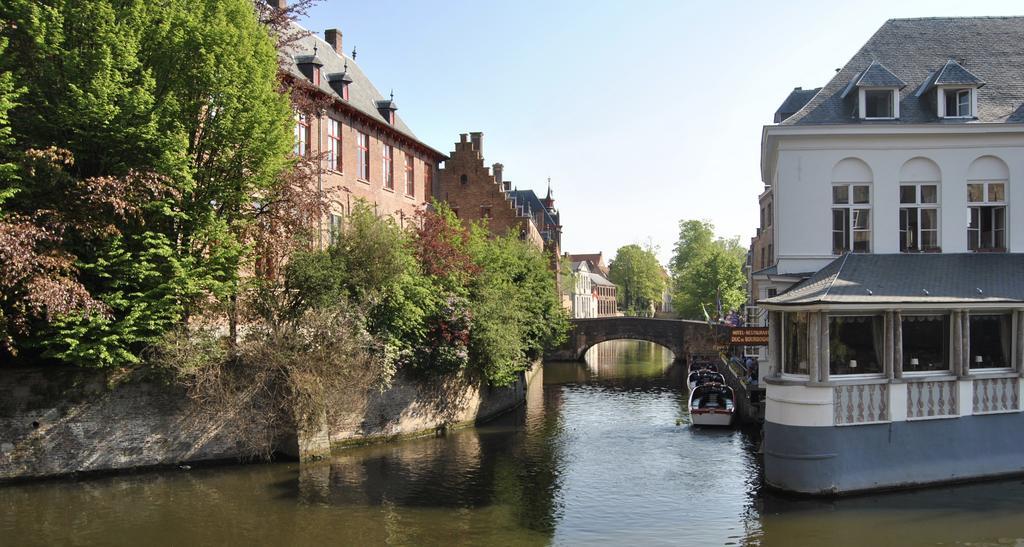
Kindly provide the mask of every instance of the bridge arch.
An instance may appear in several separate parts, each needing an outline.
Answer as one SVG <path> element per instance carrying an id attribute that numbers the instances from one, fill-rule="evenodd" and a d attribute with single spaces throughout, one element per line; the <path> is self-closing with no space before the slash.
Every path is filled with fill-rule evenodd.
<path id="1" fill-rule="evenodd" d="M 725 327 L 717 326 L 710 326 L 706 323 L 696 321 L 627 317 L 608 317 L 604 318 L 576 319 L 572 320 L 572 330 L 566 343 L 559 349 L 549 354 L 549 358 L 564 360 L 582 360 L 589 349 L 600 343 L 615 340 L 642 340 L 662 346 L 672 351 L 676 360 L 683 360 L 688 352 L 701 352 L 713 350 L 716 346 L 716 337 L 724 333 Z"/>

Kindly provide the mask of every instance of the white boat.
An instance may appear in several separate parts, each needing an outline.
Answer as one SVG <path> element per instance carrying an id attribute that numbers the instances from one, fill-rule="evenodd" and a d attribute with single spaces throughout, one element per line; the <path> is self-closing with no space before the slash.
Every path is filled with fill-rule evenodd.
<path id="1" fill-rule="evenodd" d="M 725 384 L 725 377 L 720 373 L 710 369 L 698 369 L 690 372 L 687 378 L 687 382 L 690 393 L 698 386 L 707 383 L 716 383 Z"/>
<path id="2" fill-rule="evenodd" d="M 695 387 L 690 393 L 689 406 L 692 425 L 711 426 L 728 426 L 732 424 L 735 412 L 734 395 L 732 389 L 722 383 L 705 383 Z"/>

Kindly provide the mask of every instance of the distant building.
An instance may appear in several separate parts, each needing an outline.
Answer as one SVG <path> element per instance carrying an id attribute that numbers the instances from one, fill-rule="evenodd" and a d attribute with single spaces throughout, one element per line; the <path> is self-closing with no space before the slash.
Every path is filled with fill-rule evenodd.
<path id="1" fill-rule="evenodd" d="M 568 254 L 564 255 L 573 263 L 581 262 L 586 263 L 590 273 L 593 294 L 597 304 L 596 317 L 618 316 L 617 293 L 617 286 L 608 279 L 609 271 L 603 260 L 603 252 L 586 254 Z"/>
<path id="2" fill-rule="evenodd" d="M 519 190 L 514 188 L 511 183 L 503 178 L 503 165 L 497 162 L 490 168 L 484 165 L 483 146 L 483 134 L 478 132 L 460 135 L 460 142 L 455 143 L 455 149 L 439 171 L 434 197 L 447 203 L 466 225 L 481 220 L 486 220 L 489 230 L 497 236 L 512 233 L 557 257 L 560 253 L 561 232 L 560 215 L 555 207 L 549 183 L 547 196 L 542 200 L 531 190 Z"/>
<path id="3" fill-rule="evenodd" d="M 589 253 L 577 254 L 565 253 L 569 260 L 573 262 L 586 261 L 591 271 L 599 273 L 605 277 L 609 277 L 609 270 L 603 259 L 603 252 L 596 253 Z"/>
<path id="4" fill-rule="evenodd" d="M 572 285 L 570 289 L 570 295 L 572 302 L 572 318 L 593 318 L 598 316 L 598 300 L 594 292 L 592 273 L 586 261 L 579 261 L 571 263 L 572 279 Z"/>
<path id="5" fill-rule="evenodd" d="M 675 315 L 672 298 L 672 279 L 665 267 L 659 265 L 660 272 L 664 285 L 660 301 L 656 305 L 655 316 L 670 317 Z"/>

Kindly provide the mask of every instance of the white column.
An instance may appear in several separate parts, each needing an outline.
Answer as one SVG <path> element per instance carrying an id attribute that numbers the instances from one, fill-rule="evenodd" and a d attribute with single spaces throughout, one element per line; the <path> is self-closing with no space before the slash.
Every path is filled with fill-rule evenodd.
<path id="1" fill-rule="evenodd" d="M 821 318 L 822 314 L 819 312 L 813 312 L 808 315 L 808 345 L 807 352 L 809 361 L 808 366 L 809 381 L 813 384 L 819 382 L 820 360 L 820 344 Z"/>
<path id="2" fill-rule="evenodd" d="M 821 316 L 820 337 L 820 344 L 819 359 L 821 364 L 819 378 L 821 382 L 828 382 L 830 378 L 830 326 L 827 312 L 822 312 Z"/>

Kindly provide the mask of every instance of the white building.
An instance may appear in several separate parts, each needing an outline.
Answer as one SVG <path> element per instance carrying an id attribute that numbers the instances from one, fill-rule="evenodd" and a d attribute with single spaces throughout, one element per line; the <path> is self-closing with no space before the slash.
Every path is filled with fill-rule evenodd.
<path id="1" fill-rule="evenodd" d="M 909 19 L 888 21 L 835 76 L 793 115 L 763 130 L 762 177 L 772 191 L 775 265 L 756 273 L 761 308 L 769 311 L 770 340 L 764 449 L 766 482 L 782 489 L 810 493 L 834 493 L 1024 472 L 1024 420 L 1020 377 L 1024 369 L 1024 265 L 1024 227 L 1024 21 L 1019 17 Z"/>
<path id="2" fill-rule="evenodd" d="M 598 300 L 594 294 L 592 273 L 586 261 L 574 261 L 572 264 L 573 285 L 570 293 L 572 301 L 572 312 L 573 318 L 591 318 L 598 317 L 598 312 L 597 308 Z"/>

